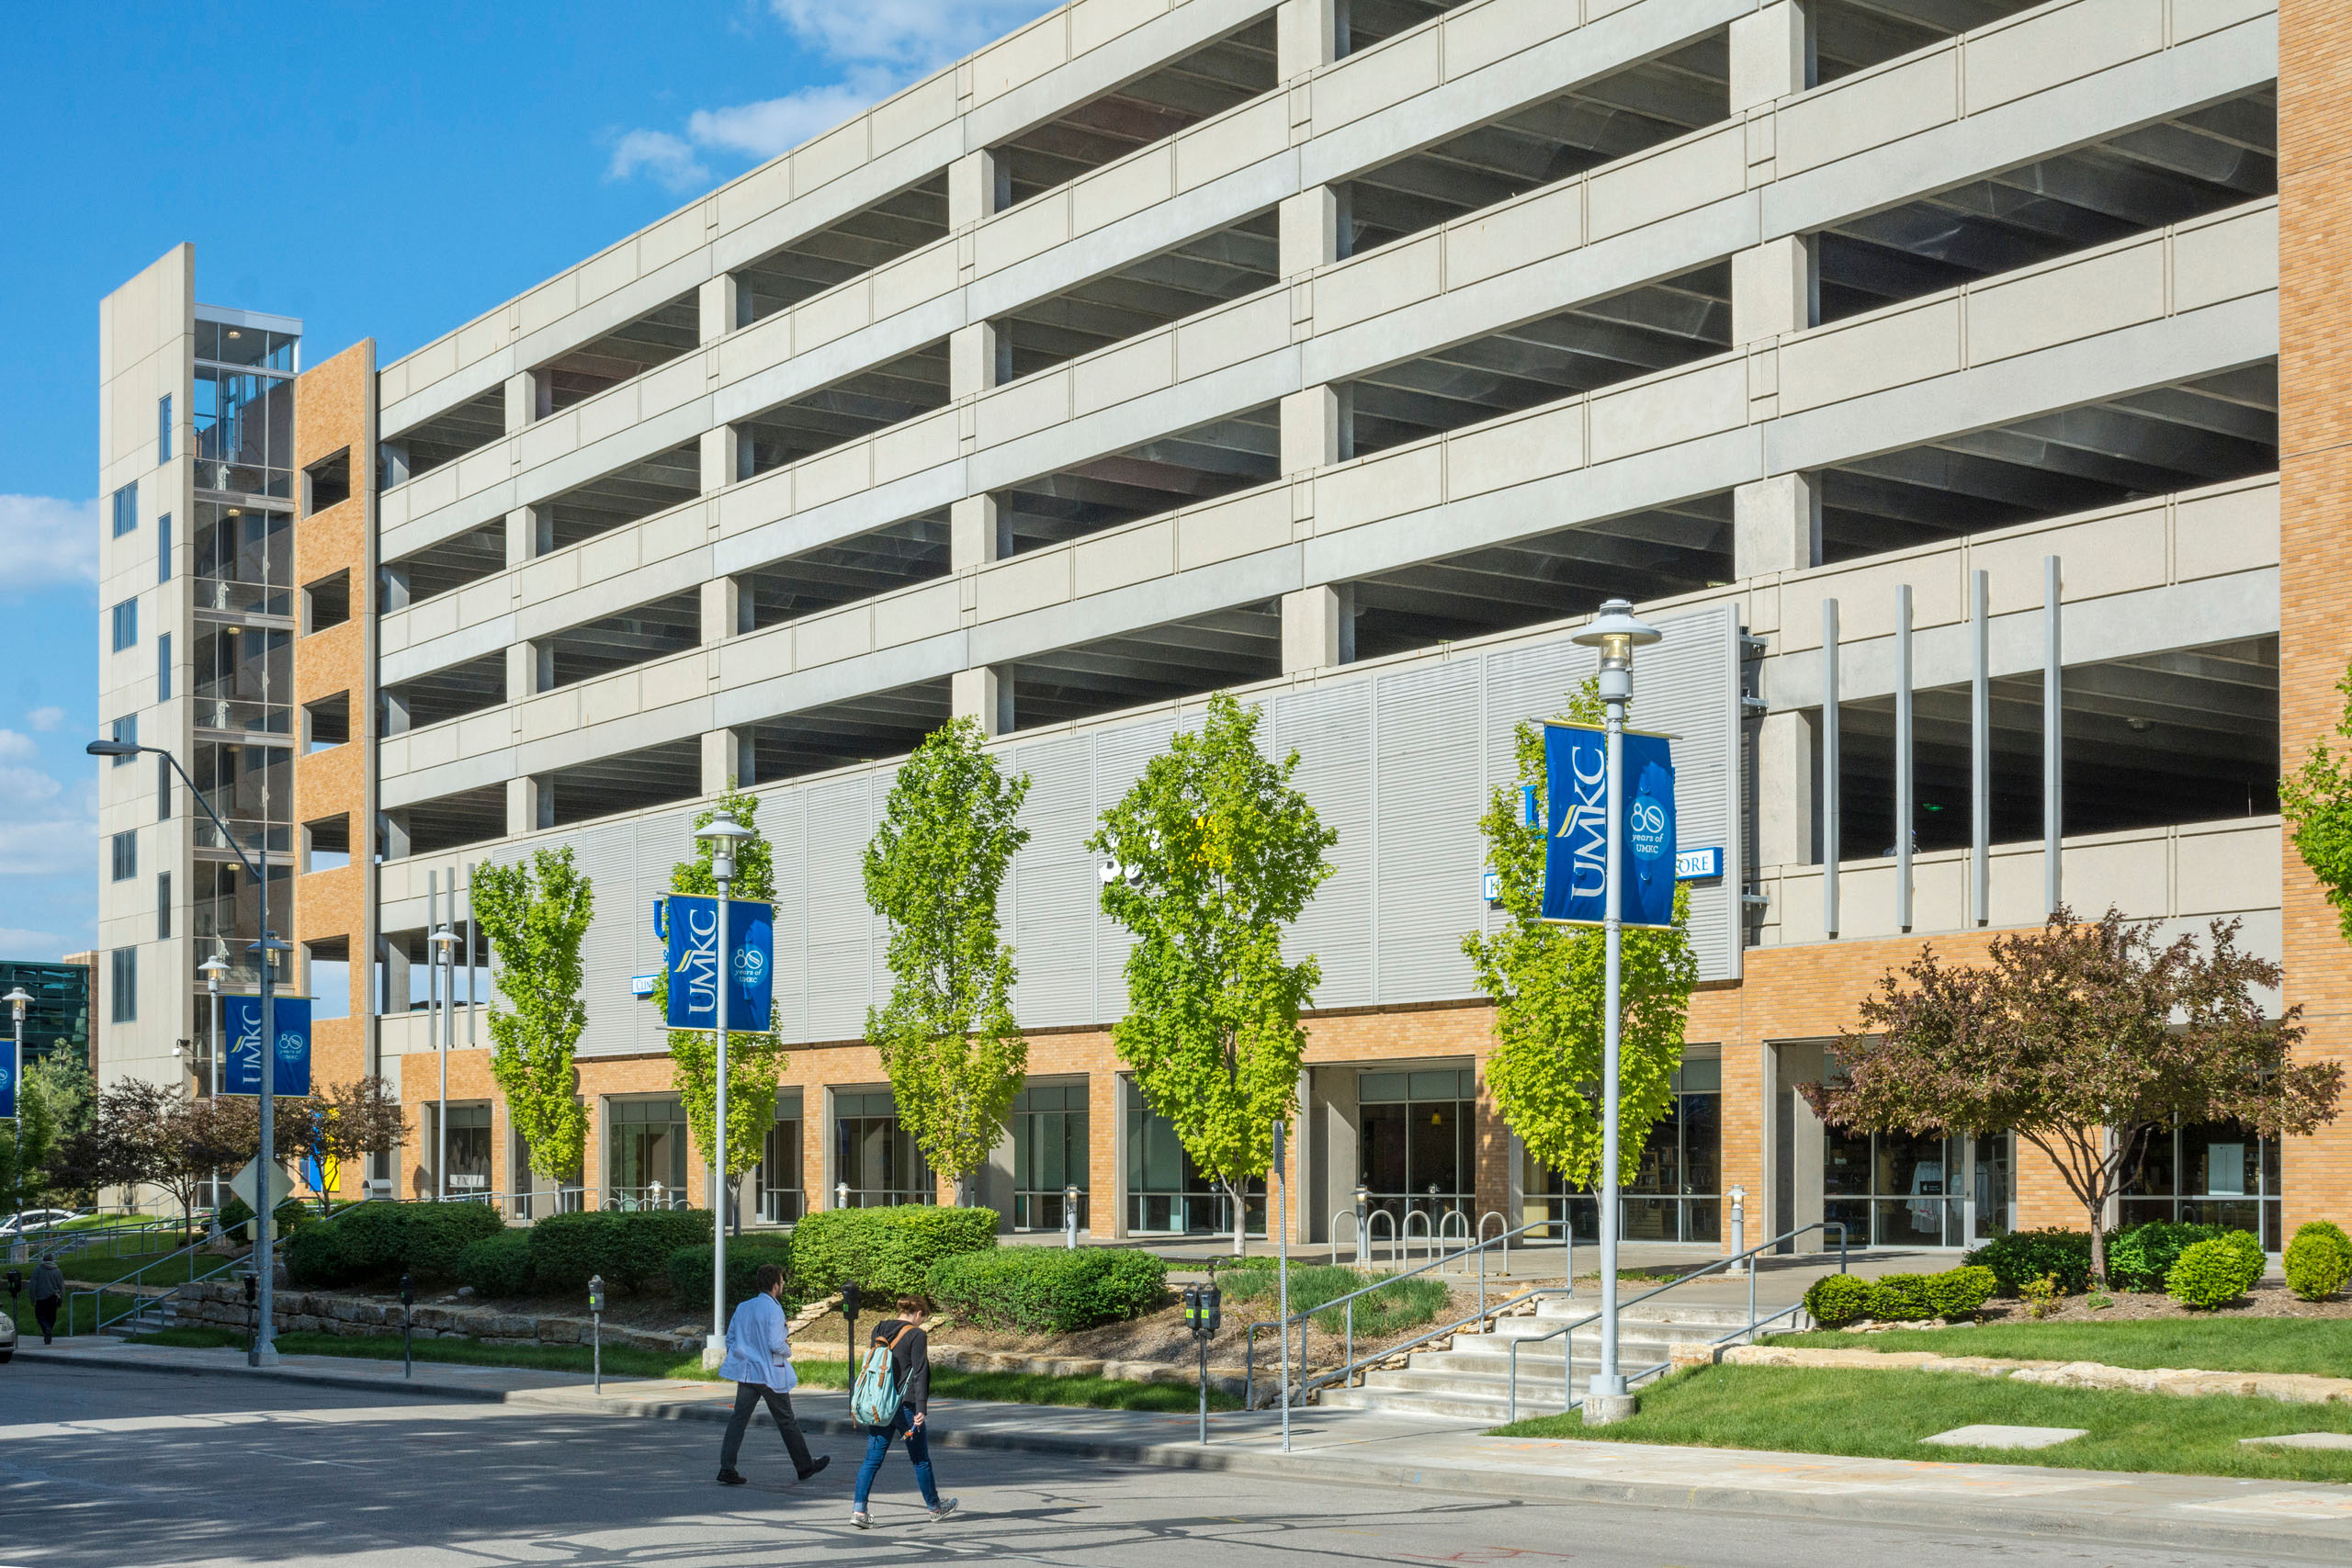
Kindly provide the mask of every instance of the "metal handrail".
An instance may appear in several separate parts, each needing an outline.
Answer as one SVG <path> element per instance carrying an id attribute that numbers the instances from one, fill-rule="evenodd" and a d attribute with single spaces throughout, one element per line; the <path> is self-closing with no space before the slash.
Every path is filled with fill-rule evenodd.
<path id="1" fill-rule="evenodd" d="M 1838 1273 L 1848 1272 L 1848 1233 L 1844 1222 L 1822 1221 L 1801 1225 L 1754 1247 L 1725 1257 L 1617 1304 L 1619 1311 L 1672 1291 L 1690 1281 L 1747 1260 L 1752 1264 L 1746 1270 L 1749 1301 L 1747 1325 L 1702 1343 L 1717 1346 L 1746 1336 L 1751 1342 L 1759 1327 L 1803 1310 L 1800 1303 L 1758 1319 L 1755 1303 L 1756 1272 L 1751 1260 L 1759 1254 L 1813 1230 L 1838 1232 Z M 1522 1347 L 1570 1335 L 1563 1348 L 1565 1412 L 1582 1405 L 1573 1393 L 1573 1332 L 1600 1319 L 1603 1314 L 1597 1310 L 1544 1334 L 1511 1339 L 1509 1354 L 1507 1420 L 1517 1420 L 1517 1357 Z M 1625 1375 L 1628 1389 L 1670 1367 L 1670 1361 L 1657 1363 Z M 1603 1279 L 1600 1289 L 1613 1292 L 1616 1281 Z"/>
<path id="2" fill-rule="evenodd" d="M 133 1296 L 130 1304 L 109 1318 L 105 1315 L 103 1298 L 107 1292 L 144 1289 L 143 1274 L 212 1244 L 209 1235 L 144 1265 L 126 1279 L 110 1281 L 88 1291 L 70 1292 L 63 1304 L 69 1329 L 73 1322 L 73 1302 L 85 1295 L 94 1300 L 93 1335 L 102 1333 L 109 1325 L 143 1313 L 147 1298 Z M 171 1285 L 173 1291 L 209 1280 L 251 1259 L 252 1249 L 249 1246 L 244 1253 L 226 1256 L 217 1266 L 199 1274 L 192 1270 L 188 1279 Z M 361 1198 L 331 1212 L 320 1224 L 328 1224 L 376 1199 Z M 272 1236 L 270 1263 L 273 1269 L 288 1233 L 276 1230 Z"/>
<path id="3" fill-rule="evenodd" d="M 1256 1321 L 1248 1326 L 1245 1355 L 1245 1408 L 1254 1408 L 1254 1359 L 1256 1333 L 1272 1325 L 1286 1333 L 1293 1325 L 1299 1326 L 1300 1395 L 1326 1384 L 1340 1374 L 1351 1375 L 1360 1364 L 1352 1352 L 1354 1302 L 1395 1282 L 1442 1268 L 1446 1259 L 1439 1257 L 1415 1268 L 1382 1277 L 1355 1291 L 1292 1314 L 1289 1318 Z M 1340 1373 L 1310 1380 L 1306 1375 L 1306 1329 L 1310 1317 L 1337 1309 L 1344 1309 L 1345 1362 Z M 1478 1313 L 1445 1328 L 1431 1330 L 1423 1339 L 1438 1337 L 1489 1315 L 1485 1300 L 1485 1250 L 1550 1222 L 1546 1221 L 1508 1232 L 1491 1241 L 1480 1242 L 1472 1249 L 1478 1259 Z M 1544 1292 L 1532 1292 L 1498 1305 L 1492 1310 L 1498 1312 Z M 1393 1348 L 1381 1351 L 1376 1359 L 1394 1353 Z"/>

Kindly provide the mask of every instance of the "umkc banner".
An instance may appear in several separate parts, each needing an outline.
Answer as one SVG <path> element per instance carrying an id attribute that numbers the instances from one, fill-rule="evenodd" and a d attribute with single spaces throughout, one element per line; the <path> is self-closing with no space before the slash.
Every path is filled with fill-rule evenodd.
<path id="1" fill-rule="evenodd" d="M 654 901 L 655 929 L 665 939 L 669 980 L 666 1025 L 676 1029 L 716 1030 L 721 1027 L 720 1005 L 725 1003 L 725 1029 L 763 1033 L 772 1026 L 773 965 L 773 905 L 764 902 L 728 900 L 725 940 L 721 941 L 719 900 L 710 897 L 673 895 Z"/>
<path id="2" fill-rule="evenodd" d="M 311 1046 L 311 998 L 281 996 L 272 998 L 272 1021 L 276 1034 L 271 1087 L 273 1095 L 300 1097 L 310 1094 Z M 261 1090 L 261 1009 L 258 996 L 232 996 L 222 998 L 223 1023 L 230 1041 L 222 1085 L 223 1093 L 258 1095 Z"/>
<path id="3" fill-rule="evenodd" d="M 1607 867 L 1608 801 L 1605 731 L 1596 728 L 1548 722 L 1545 727 L 1547 841 L 1542 913 L 1544 920 L 1600 925 L 1609 908 Z M 1670 928 L 1677 874 L 1675 784 L 1669 741 L 1661 736 L 1627 732 L 1621 740 L 1625 798 L 1617 805 L 1624 824 L 1623 885 L 1617 895 L 1617 911 L 1624 927 Z"/>

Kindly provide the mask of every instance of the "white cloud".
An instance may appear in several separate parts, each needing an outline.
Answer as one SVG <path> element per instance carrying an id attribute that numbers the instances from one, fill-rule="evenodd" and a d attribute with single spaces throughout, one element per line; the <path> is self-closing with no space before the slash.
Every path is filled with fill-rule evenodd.
<path id="1" fill-rule="evenodd" d="M 11 594 L 60 585 L 95 583 L 97 577 L 97 502 L 0 493 L 0 547 L 9 563 L 6 587 Z"/>
<path id="2" fill-rule="evenodd" d="M 21 962 L 53 961 L 63 954 L 65 944 L 58 933 L 18 928 L 0 928 L 0 953 Z"/>
<path id="3" fill-rule="evenodd" d="M 616 140 L 607 170 L 608 180 L 624 180 L 642 172 L 673 191 L 685 192 L 708 183 L 711 176 L 688 142 L 671 133 L 639 129 L 628 132 Z"/>
<path id="4" fill-rule="evenodd" d="M 37 762 L 39 755 L 38 747 L 29 737 L 11 729 L 0 728 L 0 763 Z"/>
<path id="5" fill-rule="evenodd" d="M 36 732 L 52 732 L 59 728 L 66 716 L 62 706 L 47 705 L 31 710 L 26 716 L 28 725 Z"/>
<path id="6" fill-rule="evenodd" d="M 19 817 L 13 800 L 0 800 L 0 878 L 74 875 L 93 879 L 96 872 L 95 817 L 80 821 L 55 818 L 28 819 Z"/>
<path id="7" fill-rule="evenodd" d="M 849 62 L 880 62 L 922 70 L 964 56 L 1050 8 L 1055 0 L 771 0 L 771 8 L 798 34 L 834 59 Z"/>
<path id="8" fill-rule="evenodd" d="M 1057 0 L 770 0 L 770 9 L 836 71 L 835 77 L 775 98 L 695 110 L 685 122 L 683 132 L 634 129 L 615 139 L 606 178 L 619 181 L 642 174 L 680 193 L 701 187 L 714 179 L 702 156 L 713 152 L 763 160 L 783 153 L 839 124 L 933 68 L 953 61 L 1047 10 Z"/>

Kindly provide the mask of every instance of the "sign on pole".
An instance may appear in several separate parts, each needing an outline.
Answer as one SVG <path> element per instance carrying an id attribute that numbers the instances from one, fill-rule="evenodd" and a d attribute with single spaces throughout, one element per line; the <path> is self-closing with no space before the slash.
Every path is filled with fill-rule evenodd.
<path id="1" fill-rule="evenodd" d="M 711 897 L 673 894 L 656 901 L 656 928 L 664 938 L 669 977 L 666 1021 L 668 1028 L 714 1031 L 721 1027 L 720 1004 L 725 1003 L 724 1027 L 731 1031 L 763 1032 L 771 1029 L 773 987 L 773 905 L 764 901 L 728 900 L 725 942 L 720 942 L 718 900 Z"/>
<path id="2" fill-rule="evenodd" d="M 303 1097 L 311 1093 L 311 998 L 278 995 L 272 998 L 275 1064 L 271 1086 L 274 1096 Z M 222 998 L 223 1027 L 230 1042 L 220 1092 L 258 1095 L 261 1090 L 260 1056 L 261 1009 L 258 996 L 236 996 Z"/>
<path id="3" fill-rule="evenodd" d="M 1545 724 L 1546 849 L 1542 913 L 1544 920 L 1597 925 L 1603 921 L 1610 906 L 1607 871 L 1608 799 L 1605 732 L 1598 728 L 1560 723 Z M 1622 738 L 1623 848 L 1623 885 L 1616 892 L 1616 909 L 1624 927 L 1670 928 L 1677 871 L 1675 782 L 1669 740 L 1662 736 L 1627 732 Z"/>
<path id="4" fill-rule="evenodd" d="M 0 1119 L 14 1119 L 17 1116 L 16 1075 L 12 1061 L 6 1058 L 0 1058 Z"/>
<path id="5" fill-rule="evenodd" d="M 294 1191 L 294 1182 L 290 1173 L 274 1161 L 266 1161 L 257 1156 L 240 1169 L 228 1184 L 231 1190 L 252 1210 L 258 1214 L 265 1205 L 257 1198 L 256 1186 L 266 1170 L 269 1188 L 268 1207 L 273 1211 Z"/>

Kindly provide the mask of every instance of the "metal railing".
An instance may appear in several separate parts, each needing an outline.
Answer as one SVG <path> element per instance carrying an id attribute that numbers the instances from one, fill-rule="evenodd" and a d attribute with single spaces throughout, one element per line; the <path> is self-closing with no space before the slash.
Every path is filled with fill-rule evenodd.
<path id="1" fill-rule="evenodd" d="M 74 1324 L 74 1303 L 85 1295 L 94 1301 L 92 1334 L 103 1333 L 109 1325 L 143 1316 L 157 1299 L 136 1293 L 153 1288 L 144 1283 L 145 1275 L 182 1258 L 190 1259 L 187 1279 L 168 1281 L 167 1294 L 189 1285 L 209 1281 L 251 1260 L 252 1248 L 223 1256 L 217 1265 L 198 1272 L 193 1264 L 193 1255 L 214 1242 L 209 1235 L 151 1261 L 123 1279 L 108 1281 L 88 1291 L 69 1292 L 62 1306 L 68 1325 Z M 333 1210 L 319 1224 L 331 1224 L 368 1202 L 382 1200 L 362 1198 Z M 273 1227 L 270 1266 L 274 1268 L 289 1232 Z M 106 1315 L 105 1296 L 130 1292 L 129 1304 L 117 1310 L 111 1317 Z"/>
<path id="2" fill-rule="evenodd" d="M 1245 1408 L 1254 1408 L 1254 1365 L 1256 1336 L 1261 1328 L 1276 1327 L 1286 1335 L 1294 1325 L 1300 1332 L 1295 1363 L 1300 1372 L 1295 1396 L 1301 1400 L 1313 1390 L 1351 1378 L 1363 1367 L 1399 1352 L 1396 1347 L 1386 1348 L 1359 1360 L 1354 1352 L 1354 1303 L 1399 1280 L 1441 1269 L 1450 1261 L 1466 1263 L 1471 1256 L 1476 1259 L 1477 1310 L 1472 1316 L 1420 1335 L 1413 1343 L 1443 1337 L 1491 1315 L 1487 1303 L 1485 1261 L 1487 1249 L 1508 1243 L 1509 1238 L 1549 1224 L 1546 1220 L 1474 1245 L 1463 1258 L 1436 1258 L 1418 1267 L 1377 1279 L 1358 1290 L 1281 1319 L 1260 1320 L 1248 1326 L 1245 1358 Z M 1310 1377 L 1306 1371 L 1308 1321 L 1318 1314 L 1336 1311 L 1342 1313 L 1343 1365 L 1336 1371 Z M 1497 1303 L 1492 1312 L 1498 1313 L 1541 1294 L 1559 1292 L 1538 1290 Z M 1282 1393 L 1286 1404 L 1293 1400 L 1293 1390 L 1286 1385 Z"/>
<path id="3" fill-rule="evenodd" d="M 1824 1221 L 1802 1225 L 1751 1248 L 1718 1259 L 1667 1283 L 1616 1303 L 1619 1311 L 1665 1294 L 1691 1281 L 1744 1263 L 1748 1290 L 1747 1323 L 1701 1343 L 1713 1347 L 1744 1338 L 1752 1343 L 1758 1331 L 1767 1325 L 1804 1312 L 1802 1303 L 1758 1318 L 1755 1298 L 1757 1271 L 1752 1263 L 1757 1256 L 1813 1230 L 1838 1231 L 1839 1273 L 1848 1272 L 1848 1234 L 1844 1222 Z M 1574 1331 L 1597 1322 L 1603 1315 L 1598 1309 L 1544 1334 L 1510 1340 L 1506 1420 L 1517 1420 L 1519 1352 L 1523 1347 L 1566 1337 L 1562 1348 L 1564 1412 L 1578 1408 L 1583 1402 L 1574 1393 Z M 1670 1359 L 1623 1374 L 1627 1390 L 1670 1368 Z M 1615 1280 L 1601 1280 L 1602 1291 L 1614 1291 Z"/>

